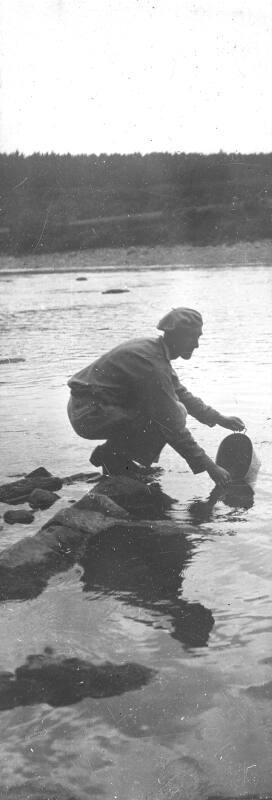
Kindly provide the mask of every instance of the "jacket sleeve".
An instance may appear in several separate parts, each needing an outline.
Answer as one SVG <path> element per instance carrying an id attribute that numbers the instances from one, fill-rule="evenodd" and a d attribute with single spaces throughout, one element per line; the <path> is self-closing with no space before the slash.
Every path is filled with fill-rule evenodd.
<path id="1" fill-rule="evenodd" d="M 188 413 L 202 423 L 207 425 L 210 427 L 214 427 L 217 423 L 219 419 L 219 413 L 210 406 L 206 405 L 201 399 L 195 396 L 186 389 L 186 387 L 181 384 L 175 371 L 171 370 L 173 384 L 175 393 L 180 401 L 185 407 Z"/>
<path id="2" fill-rule="evenodd" d="M 165 438 L 165 442 L 172 446 L 187 462 L 194 473 L 199 473 L 206 470 L 206 456 L 205 452 L 197 443 L 193 438 L 188 429 L 184 425 L 184 417 L 175 393 L 170 369 L 168 374 L 163 370 L 155 370 L 150 375 L 146 375 L 144 380 L 138 388 L 141 399 L 142 412 L 156 423 L 161 433 Z"/>

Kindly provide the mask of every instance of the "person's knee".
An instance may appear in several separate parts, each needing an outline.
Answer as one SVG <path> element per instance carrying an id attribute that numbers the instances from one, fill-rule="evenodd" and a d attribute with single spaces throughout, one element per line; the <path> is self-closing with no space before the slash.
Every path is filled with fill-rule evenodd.
<path id="1" fill-rule="evenodd" d="M 88 428 L 88 424 L 84 414 L 80 414 L 77 405 L 75 408 L 74 398 L 71 396 L 68 403 L 67 410 L 69 420 L 72 427 L 76 434 L 82 438 L 89 439 L 95 439 L 96 437 L 91 435 Z"/>

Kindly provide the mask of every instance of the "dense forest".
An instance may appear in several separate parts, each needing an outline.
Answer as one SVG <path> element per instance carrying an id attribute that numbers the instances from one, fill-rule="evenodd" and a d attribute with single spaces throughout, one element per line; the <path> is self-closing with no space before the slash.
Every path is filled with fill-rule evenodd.
<path id="1" fill-rule="evenodd" d="M 272 238 L 272 154 L 245 155 L 220 153 L 215 155 L 154 153 L 146 155 L 78 155 L 34 154 L 26 158 L 17 152 L 10 155 L 0 154 L 0 248 L 2 252 L 15 254 L 70 250 L 108 246 L 150 245 L 156 243 L 174 244 L 181 243 L 209 245 Z"/>

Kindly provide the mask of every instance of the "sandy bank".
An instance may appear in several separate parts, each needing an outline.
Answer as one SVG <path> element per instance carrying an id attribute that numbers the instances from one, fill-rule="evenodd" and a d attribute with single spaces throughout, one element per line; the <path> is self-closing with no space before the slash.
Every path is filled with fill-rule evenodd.
<path id="1" fill-rule="evenodd" d="M 72 252 L 23 256 L 17 257 L 4 255 L 0 256 L 0 274 L 11 273 L 34 272 L 89 272 L 98 270 L 105 271 L 118 270 L 122 271 L 131 270 L 172 268 L 177 269 L 184 267 L 223 266 L 272 265 L 272 240 L 264 240 L 251 243 L 247 242 L 240 242 L 234 245 L 198 246 L 194 247 L 187 245 L 164 246 L 160 245 L 147 247 L 143 246 L 124 248 L 104 248 Z"/>

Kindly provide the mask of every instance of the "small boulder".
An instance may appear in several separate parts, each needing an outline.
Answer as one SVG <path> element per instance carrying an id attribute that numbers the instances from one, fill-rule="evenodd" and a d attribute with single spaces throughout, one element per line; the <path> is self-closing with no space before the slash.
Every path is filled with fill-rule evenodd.
<path id="1" fill-rule="evenodd" d="M 47 478 L 52 477 L 51 473 L 45 468 L 42 466 L 33 470 L 29 473 L 28 473 L 27 477 L 31 479 Z"/>
<path id="2" fill-rule="evenodd" d="M 26 476 L 32 483 L 34 488 L 38 488 L 50 491 L 56 491 L 62 488 L 63 482 L 59 477 L 54 476 L 43 467 L 39 467 L 30 473 Z"/>
<path id="3" fill-rule="evenodd" d="M 28 501 L 31 507 L 35 509 L 46 509 L 53 505 L 60 496 L 53 492 L 43 489 L 35 488 L 31 493 Z"/>
<path id="4" fill-rule="evenodd" d="M 34 515 L 31 511 L 24 509 L 18 509 L 16 510 L 9 510 L 4 513 L 3 518 L 7 523 L 12 525 L 17 523 L 24 524 L 31 524 L 34 519 Z"/>

